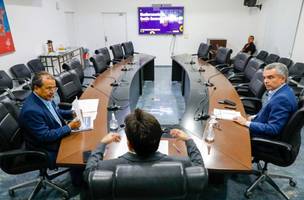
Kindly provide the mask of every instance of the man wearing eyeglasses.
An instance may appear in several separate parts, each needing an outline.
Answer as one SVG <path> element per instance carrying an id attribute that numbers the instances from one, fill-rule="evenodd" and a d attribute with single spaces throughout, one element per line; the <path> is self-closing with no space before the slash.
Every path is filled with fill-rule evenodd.
<path id="1" fill-rule="evenodd" d="M 26 142 L 26 148 L 34 150 L 36 149 L 46 151 L 49 156 L 49 168 L 54 168 L 61 138 L 71 133 L 71 130 L 76 129 L 80 127 L 80 121 L 75 119 L 68 123 L 63 119 L 73 119 L 74 115 L 73 111 L 69 110 L 64 110 L 58 109 L 53 101 L 54 94 L 56 93 L 57 89 L 55 80 L 53 76 L 47 72 L 40 72 L 35 74 L 32 80 L 32 94 L 25 100 L 20 113 L 19 120 L 20 126 L 25 130 L 24 138 Z"/>

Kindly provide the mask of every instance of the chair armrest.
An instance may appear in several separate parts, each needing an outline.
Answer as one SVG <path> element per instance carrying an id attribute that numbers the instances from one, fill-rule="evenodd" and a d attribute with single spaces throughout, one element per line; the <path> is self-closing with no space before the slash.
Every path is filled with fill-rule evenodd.
<path id="1" fill-rule="evenodd" d="M 244 101 L 242 100 L 246 101 L 246 100 L 248 101 L 252 101 L 257 103 L 261 103 L 262 105 L 262 103 L 261 99 L 260 99 L 256 97 L 240 97 L 240 100 Z"/>
<path id="2" fill-rule="evenodd" d="M 71 110 L 72 106 L 72 104 L 70 103 L 64 102 L 60 102 L 58 105 L 59 109 L 66 110 Z"/>
<path id="3" fill-rule="evenodd" d="M 214 67 L 219 70 L 220 69 L 224 68 L 225 67 L 230 67 L 226 64 L 219 64 Z"/>
<path id="4" fill-rule="evenodd" d="M 233 83 L 242 83 L 244 81 L 245 77 L 245 75 L 243 74 L 235 74 L 227 79 L 229 80 L 229 81 Z"/>
<path id="5" fill-rule="evenodd" d="M 269 146 L 269 147 L 285 149 L 286 150 L 291 151 L 292 147 L 291 145 L 284 142 L 273 140 L 266 139 L 264 138 L 254 137 L 252 138 L 251 139 L 252 145 L 260 145 Z"/>
<path id="6" fill-rule="evenodd" d="M 133 54 L 140 54 L 140 52 L 133 52 Z"/>
<path id="7" fill-rule="evenodd" d="M 292 79 L 289 79 L 289 83 L 290 82 L 294 84 L 298 87 L 300 88 L 304 88 L 304 85 L 303 85 L 296 81 Z"/>
<path id="8" fill-rule="evenodd" d="M 195 54 L 191 54 L 191 56 L 197 56 L 198 54 L 196 52 Z"/>
<path id="9" fill-rule="evenodd" d="M 84 78 L 95 79 L 97 78 L 94 76 L 84 76 Z"/>
<path id="10" fill-rule="evenodd" d="M 225 73 L 231 69 L 233 69 L 233 66 L 227 66 L 226 64 L 226 67 L 221 67 L 223 68 L 219 69 L 220 72 Z"/>
<path id="11" fill-rule="evenodd" d="M 9 158 L 13 157 L 13 158 L 17 156 L 25 156 L 23 155 L 28 156 L 26 155 L 31 156 L 40 156 L 42 158 L 46 158 L 47 160 L 48 156 L 45 152 L 40 151 L 26 150 L 17 149 L 15 150 L 14 150 L 3 152 L 0 153 L 0 160 L 2 159 Z"/>

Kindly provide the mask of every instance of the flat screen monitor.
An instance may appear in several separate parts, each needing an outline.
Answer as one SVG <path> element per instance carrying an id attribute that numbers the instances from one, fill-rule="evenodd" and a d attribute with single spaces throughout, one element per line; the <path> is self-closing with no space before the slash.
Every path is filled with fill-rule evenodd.
<path id="1" fill-rule="evenodd" d="M 179 34 L 183 34 L 184 22 L 184 7 L 139 7 L 138 10 L 138 18 L 139 34 L 147 35 L 170 34 L 174 35 Z"/>

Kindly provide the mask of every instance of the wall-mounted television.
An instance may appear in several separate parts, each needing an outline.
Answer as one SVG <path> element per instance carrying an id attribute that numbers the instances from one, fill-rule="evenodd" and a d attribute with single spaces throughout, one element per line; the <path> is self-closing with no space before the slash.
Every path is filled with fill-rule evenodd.
<path id="1" fill-rule="evenodd" d="M 170 34 L 174 35 L 183 33 L 184 25 L 184 7 L 139 7 L 138 10 L 138 20 L 139 34 L 147 35 Z"/>

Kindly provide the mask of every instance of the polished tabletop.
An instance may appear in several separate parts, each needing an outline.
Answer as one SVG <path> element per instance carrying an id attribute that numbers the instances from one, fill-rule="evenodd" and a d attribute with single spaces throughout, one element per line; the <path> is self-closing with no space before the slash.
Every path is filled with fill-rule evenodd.
<path id="1" fill-rule="evenodd" d="M 202 154 L 205 165 L 209 170 L 216 171 L 227 172 L 236 171 L 249 171 L 252 169 L 251 164 L 251 150 L 249 133 L 248 129 L 239 125 L 232 121 L 224 120 L 218 120 L 219 128 L 215 129 L 215 138 L 214 142 L 209 143 L 205 141 L 205 136 L 206 122 L 201 122 L 195 125 L 202 132 L 199 134 L 195 134 L 191 127 L 193 123 L 193 114 L 189 117 L 193 110 L 186 107 L 186 111 L 180 125 L 186 130 L 190 130 L 189 133 L 195 142 Z M 94 150 L 99 143 L 101 138 L 108 133 L 108 115 L 107 106 L 111 100 L 112 88 L 110 84 L 114 79 L 118 79 L 122 74 L 121 68 L 129 62 L 132 62 L 132 58 L 119 63 L 103 73 L 93 82 L 94 88 L 88 87 L 80 98 L 85 99 L 99 98 L 98 114 L 94 122 L 94 130 L 86 131 L 72 134 L 62 139 L 57 159 L 57 166 L 84 166 L 82 152 L 89 150 Z M 184 62 L 192 56 L 184 53 L 183 55 L 173 56 L 172 60 L 176 61 L 185 71 L 189 76 L 189 99 L 184 100 L 188 103 L 192 103 L 191 98 L 201 91 L 196 91 L 194 86 L 198 83 L 201 87 L 205 87 L 200 82 L 204 82 L 210 78 L 215 87 L 210 87 L 202 88 L 202 91 L 207 91 L 208 95 L 207 107 L 207 111 L 210 115 L 214 108 L 224 108 L 224 106 L 217 103 L 218 99 L 227 98 L 232 100 L 237 103 L 236 110 L 241 112 L 242 115 L 245 115 L 244 109 L 238 95 L 229 81 L 212 66 L 194 56 L 195 64 L 191 64 Z M 105 155 L 105 159 L 115 158 L 127 151 L 126 138 L 123 133 L 121 142 L 108 145 Z M 162 138 L 169 141 L 168 149 L 169 155 L 180 156 L 187 156 L 186 148 L 183 142 L 170 138 Z M 133 73 L 155 57 L 144 55 L 138 63 Z M 121 116 L 122 118 L 131 111 L 129 106 Z M 203 68 L 205 72 L 197 72 L 199 67 Z M 133 90 L 129 86 L 128 90 Z M 128 78 L 132 79 L 132 75 Z"/>

